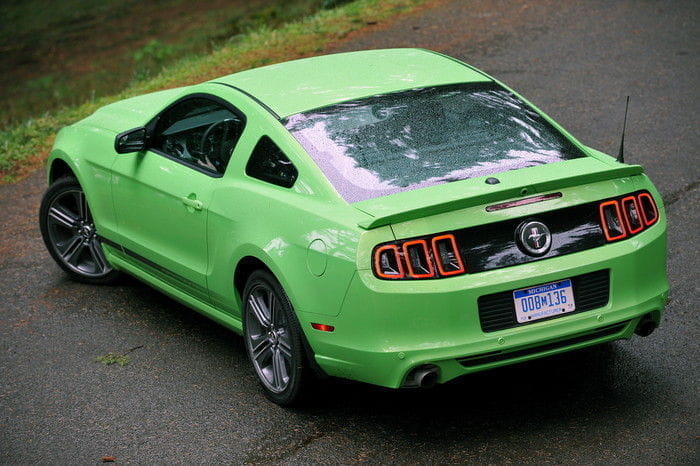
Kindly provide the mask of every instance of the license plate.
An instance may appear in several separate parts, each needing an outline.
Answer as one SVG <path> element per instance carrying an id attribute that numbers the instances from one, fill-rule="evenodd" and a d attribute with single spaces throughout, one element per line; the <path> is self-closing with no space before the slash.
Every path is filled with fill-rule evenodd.
<path id="1" fill-rule="evenodd" d="M 549 317 L 574 311 L 575 305 L 572 284 L 570 279 L 560 281 L 517 290 L 513 291 L 513 295 L 515 306 L 517 321 L 521 323 L 529 322 Z"/>

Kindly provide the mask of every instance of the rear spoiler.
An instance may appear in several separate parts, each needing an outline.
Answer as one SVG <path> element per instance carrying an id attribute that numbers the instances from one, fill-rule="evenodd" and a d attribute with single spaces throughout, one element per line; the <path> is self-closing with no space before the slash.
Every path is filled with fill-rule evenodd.
<path id="1" fill-rule="evenodd" d="M 358 227 L 368 230 L 379 227 L 452 211 L 484 204 L 497 202 L 522 196 L 522 185 L 504 189 L 456 199 L 451 199 L 445 202 L 403 210 L 367 220 L 360 221 Z M 573 186 L 631 176 L 639 175 L 644 172 L 643 167 L 636 165 L 626 165 L 620 164 L 620 166 L 600 171 L 583 174 L 578 173 L 572 176 L 550 180 L 528 185 L 528 195 L 543 193 Z"/>

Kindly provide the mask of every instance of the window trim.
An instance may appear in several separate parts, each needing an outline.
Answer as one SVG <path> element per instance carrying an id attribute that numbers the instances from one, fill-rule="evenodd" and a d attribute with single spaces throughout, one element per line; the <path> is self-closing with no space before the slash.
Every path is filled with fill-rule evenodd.
<path id="1" fill-rule="evenodd" d="M 225 86 L 235 90 L 250 98 L 252 100 L 259 105 L 274 117 L 276 120 L 281 121 L 282 119 L 275 111 L 259 99 L 253 95 L 242 89 L 233 85 L 222 82 L 215 81 L 211 84 L 217 84 Z"/>
<path id="2" fill-rule="evenodd" d="M 241 119 L 242 125 L 241 133 L 231 150 L 231 158 L 247 126 L 247 118 L 245 114 L 228 101 L 220 97 L 206 93 L 199 92 L 183 96 L 174 101 L 163 109 L 145 125 L 147 137 L 146 142 L 146 151 L 152 152 L 199 172 L 214 178 L 222 178 L 230 164 L 230 158 L 223 173 L 213 172 L 196 165 L 187 162 L 179 158 L 164 152 L 151 146 L 154 134 L 155 127 L 162 116 L 176 106 L 188 100 L 200 98 L 211 101 L 222 106 Z"/>

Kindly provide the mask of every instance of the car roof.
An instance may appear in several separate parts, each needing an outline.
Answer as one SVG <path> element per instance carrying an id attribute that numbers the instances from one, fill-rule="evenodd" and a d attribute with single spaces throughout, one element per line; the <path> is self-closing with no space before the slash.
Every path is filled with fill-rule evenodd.
<path id="1" fill-rule="evenodd" d="M 332 54 L 295 60 L 248 70 L 215 79 L 212 81 L 235 87 L 252 96 L 281 117 L 287 116 L 340 102 L 396 91 L 424 87 L 469 82 L 486 82 L 491 80 L 488 76 L 460 62 L 432 51 L 420 49 L 381 49 Z"/>

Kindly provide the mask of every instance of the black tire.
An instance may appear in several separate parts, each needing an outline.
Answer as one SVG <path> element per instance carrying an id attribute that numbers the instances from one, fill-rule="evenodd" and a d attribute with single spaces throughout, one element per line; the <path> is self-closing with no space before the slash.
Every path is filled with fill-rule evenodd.
<path id="1" fill-rule="evenodd" d="M 55 181 L 44 194 L 39 212 L 40 228 L 44 242 L 49 252 L 58 265 L 74 280 L 89 284 L 113 284 L 118 280 L 121 274 L 106 261 L 83 190 L 77 180 L 71 177 L 64 177 Z"/>
<path id="2" fill-rule="evenodd" d="M 282 406 L 293 406 L 302 404 L 311 388 L 313 376 L 307 364 L 302 333 L 298 320 L 286 294 L 279 283 L 272 274 L 264 270 L 257 270 L 250 275 L 246 284 L 243 295 L 243 334 L 247 353 L 257 377 L 268 399 Z"/>

